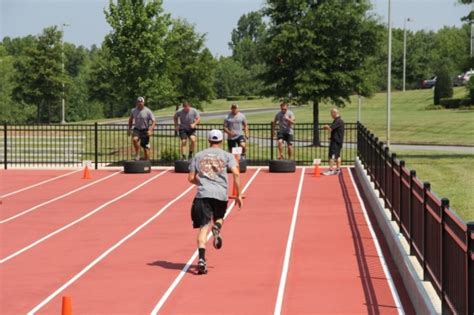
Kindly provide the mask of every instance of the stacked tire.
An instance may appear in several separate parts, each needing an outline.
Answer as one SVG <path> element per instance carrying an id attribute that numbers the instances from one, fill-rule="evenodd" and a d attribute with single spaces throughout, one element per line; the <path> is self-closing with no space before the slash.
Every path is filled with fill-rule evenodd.
<path id="1" fill-rule="evenodd" d="M 130 174 L 139 173 L 150 173 L 151 171 L 151 161 L 149 160 L 140 160 L 136 161 L 135 160 L 131 161 L 125 161 L 124 164 L 124 173 Z"/>
<path id="2" fill-rule="evenodd" d="M 296 170 L 296 162 L 293 160 L 270 160 L 269 163 L 269 172 L 272 173 L 294 173 Z"/>

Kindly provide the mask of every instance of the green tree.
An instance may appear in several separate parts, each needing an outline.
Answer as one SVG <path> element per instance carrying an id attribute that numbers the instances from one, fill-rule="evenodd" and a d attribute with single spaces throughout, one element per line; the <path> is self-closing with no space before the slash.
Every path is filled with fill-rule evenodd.
<path id="1" fill-rule="evenodd" d="M 253 80 L 252 76 L 249 71 L 244 68 L 240 63 L 236 61 L 231 57 L 220 57 L 217 66 L 215 77 L 215 90 L 218 98 L 225 98 L 229 96 L 240 95 L 245 95 L 252 88 L 248 86 L 253 84 L 252 80 Z"/>
<path id="2" fill-rule="evenodd" d="M 162 0 L 119 0 L 117 1 L 110 1 L 108 9 L 105 11 L 106 19 L 112 29 L 110 33 L 106 35 L 100 57 L 98 59 L 99 64 L 95 65 L 93 73 L 96 77 L 91 82 L 100 82 L 101 99 L 109 102 L 109 109 L 108 114 L 113 116 L 125 114 L 138 95 L 146 96 L 147 105 L 157 109 L 159 100 L 171 98 L 172 85 L 166 74 L 166 53 L 164 47 L 165 38 L 170 22 L 169 15 L 163 13 Z"/>
<path id="3" fill-rule="evenodd" d="M 266 30 L 266 26 L 263 20 L 262 12 L 251 12 L 241 16 L 238 21 L 237 26 L 232 32 L 229 46 L 232 51 L 232 57 L 243 65 L 246 69 L 250 69 L 252 65 L 263 62 L 260 50 L 262 42 L 265 36 Z"/>
<path id="4" fill-rule="evenodd" d="M 232 51 L 232 59 L 241 64 L 249 76 L 239 94 L 246 95 L 258 95 L 262 94 L 263 88 L 263 83 L 260 77 L 264 70 L 264 65 L 263 54 L 265 53 L 263 43 L 266 32 L 266 25 L 263 19 L 262 12 L 251 12 L 241 16 L 238 21 L 237 26 L 232 32 L 229 46 Z"/>
<path id="5" fill-rule="evenodd" d="M 62 83 L 66 80 L 62 73 L 61 58 L 61 32 L 55 27 L 49 27 L 44 29 L 42 34 L 38 36 L 36 44 L 25 49 L 26 56 L 15 61 L 14 66 L 16 75 L 15 78 L 17 84 L 13 91 L 16 101 L 36 106 L 36 121 L 42 123 L 60 122 L 60 107 L 62 91 Z"/>
<path id="6" fill-rule="evenodd" d="M 202 109 L 202 102 L 210 102 L 214 97 L 214 76 L 216 65 L 216 61 L 204 44 L 206 36 L 196 33 L 193 26 L 180 18 L 172 21 L 172 27 L 167 36 L 165 42 L 165 46 L 167 70 L 167 74 L 173 85 L 173 93 L 170 100 L 164 103 L 173 103 L 177 104 L 186 101 L 190 102 L 195 106 Z"/>
<path id="7" fill-rule="evenodd" d="M 267 66 L 264 76 L 268 89 L 269 94 L 279 97 L 290 98 L 300 103 L 313 101 L 313 145 L 319 145 L 319 103 L 324 100 L 328 100 L 339 106 L 343 106 L 345 101 L 349 101 L 349 96 L 355 92 L 364 95 L 370 85 L 364 76 L 369 57 L 375 55 L 379 44 L 378 27 L 376 21 L 369 16 L 367 12 L 370 6 L 368 1 L 346 1 L 336 0 L 316 1 L 296 0 L 292 1 L 276 0 L 268 0 L 265 12 L 271 20 L 266 41 L 265 61 Z"/>
<path id="8" fill-rule="evenodd" d="M 440 70 L 436 72 L 437 78 L 434 90 L 434 105 L 439 105 L 440 103 L 440 99 L 445 98 L 451 98 L 453 95 L 453 86 L 451 76 L 447 66 L 444 66 L 439 69 Z"/>

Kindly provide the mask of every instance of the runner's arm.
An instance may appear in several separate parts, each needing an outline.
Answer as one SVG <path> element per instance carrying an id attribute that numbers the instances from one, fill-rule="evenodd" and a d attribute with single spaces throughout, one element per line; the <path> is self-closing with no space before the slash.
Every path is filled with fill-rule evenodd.
<path id="1" fill-rule="evenodd" d="M 188 181 L 193 184 L 197 185 L 199 183 L 199 179 L 196 172 L 192 171 L 190 171 L 188 175 Z"/>

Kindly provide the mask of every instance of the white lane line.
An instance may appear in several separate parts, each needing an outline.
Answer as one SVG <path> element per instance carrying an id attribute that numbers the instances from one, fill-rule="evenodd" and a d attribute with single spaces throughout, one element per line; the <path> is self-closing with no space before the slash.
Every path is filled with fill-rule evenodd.
<path id="1" fill-rule="evenodd" d="M 45 305 L 65 289 L 77 280 L 108 255 L 141 230 L 163 213 L 167 209 L 176 202 L 184 196 L 192 189 L 195 187 L 192 185 L 179 195 L 163 207 L 156 213 L 146 221 L 142 224 L 136 228 L 130 233 L 104 252 L 64 284 L 45 299 L 37 305 L 30 311 L 26 314 L 33 314 L 43 307 Z"/>
<path id="2" fill-rule="evenodd" d="M 113 176 L 120 174 L 120 171 L 119 171 L 100 179 L 71 191 L 62 195 L 49 200 L 37 205 L 30 208 L 24 211 L 1 221 L 0 220 L 0 224 L 3 224 L 24 215 L 37 209 L 43 206 L 48 204 L 66 197 L 77 192 L 89 187 L 107 179 Z"/>
<path id="3" fill-rule="evenodd" d="M 21 192 L 27 190 L 41 185 L 47 183 L 61 178 L 78 172 L 82 170 L 79 169 L 53 178 L 46 180 L 43 181 L 36 184 L 31 185 L 26 187 L 0 196 L 0 198 L 4 198 Z"/>
<path id="4" fill-rule="evenodd" d="M 183 268 L 170 286 L 161 298 L 153 309 L 150 314 L 153 315 L 157 314 L 169 297 L 174 290 L 185 275 L 195 259 L 196 259 L 198 255 L 197 249 Z M 241 192 L 244 193 L 251 183 L 256 177 L 259 172 L 260 172 L 261 168 L 258 168 L 251 178 L 247 183 Z M 235 201 L 231 201 L 233 202 L 228 206 L 224 220 L 227 218 L 235 204 Z M 209 240 L 212 234 L 211 232 L 207 235 L 207 240 Z"/>
<path id="5" fill-rule="evenodd" d="M 153 180 L 165 174 L 168 171 L 163 171 L 130 190 L 123 194 L 111 200 L 96 208 L 90 212 L 78 219 L 47 235 L 36 241 L 16 252 L 0 260 L 0 264 L 2 264 L 24 252 L 32 248 L 48 239 L 57 234 L 65 230 L 86 219 L 111 204 L 119 200 L 135 191 L 139 189 Z"/>
<path id="6" fill-rule="evenodd" d="M 298 212 L 303 184 L 304 177 L 305 173 L 305 168 L 302 168 L 300 180 L 296 197 L 290 229 L 287 242 L 285 254 L 283 267 L 281 275 L 279 287 L 275 307 L 274 314 L 280 314 L 282 306 L 287 277 L 289 267 L 291 252 L 292 245 L 295 231 Z"/>
<path id="7" fill-rule="evenodd" d="M 365 206 L 360 194 L 357 186 L 353 177 L 350 169 L 347 170 L 349 174 L 353 185 L 355 187 L 355 191 L 363 212 L 366 221 L 377 251 L 378 256 L 388 283 L 391 292 L 397 308 L 399 314 L 405 314 L 403 307 L 401 303 L 400 298 L 394 284 L 390 273 L 377 238 L 370 220 Z"/>

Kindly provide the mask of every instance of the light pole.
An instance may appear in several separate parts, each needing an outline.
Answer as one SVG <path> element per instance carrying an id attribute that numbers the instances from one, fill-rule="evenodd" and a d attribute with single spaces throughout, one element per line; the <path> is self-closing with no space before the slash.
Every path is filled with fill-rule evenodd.
<path id="1" fill-rule="evenodd" d="M 62 83 L 62 115 L 61 124 L 65 124 L 66 123 L 65 118 L 65 93 L 64 74 L 65 76 L 64 69 L 64 27 L 66 27 L 70 25 L 65 23 L 64 23 L 62 24 L 61 25 L 61 30 L 62 34 L 61 35 L 61 51 L 62 71 L 62 76 L 63 74 Z"/>
<path id="2" fill-rule="evenodd" d="M 361 95 L 358 94 L 358 109 L 357 120 L 360 124 L 362 122 L 361 119 L 361 107 L 362 103 L 361 99 Z"/>
<path id="3" fill-rule="evenodd" d="M 391 60 L 392 44 L 392 40 L 391 17 L 391 0 L 388 0 L 388 50 L 387 73 L 387 123 L 386 138 L 387 146 L 390 145 L 390 137 L 391 111 Z"/>
<path id="4" fill-rule="evenodd" d="M 406 82 L 406 56 L 407 40 L 406 23 L 409 22 L 414 21 L 409 18 L 405 18 L 404 23 L 404 32 L 403 51 L 403 92 L 405 92 Z"/>

